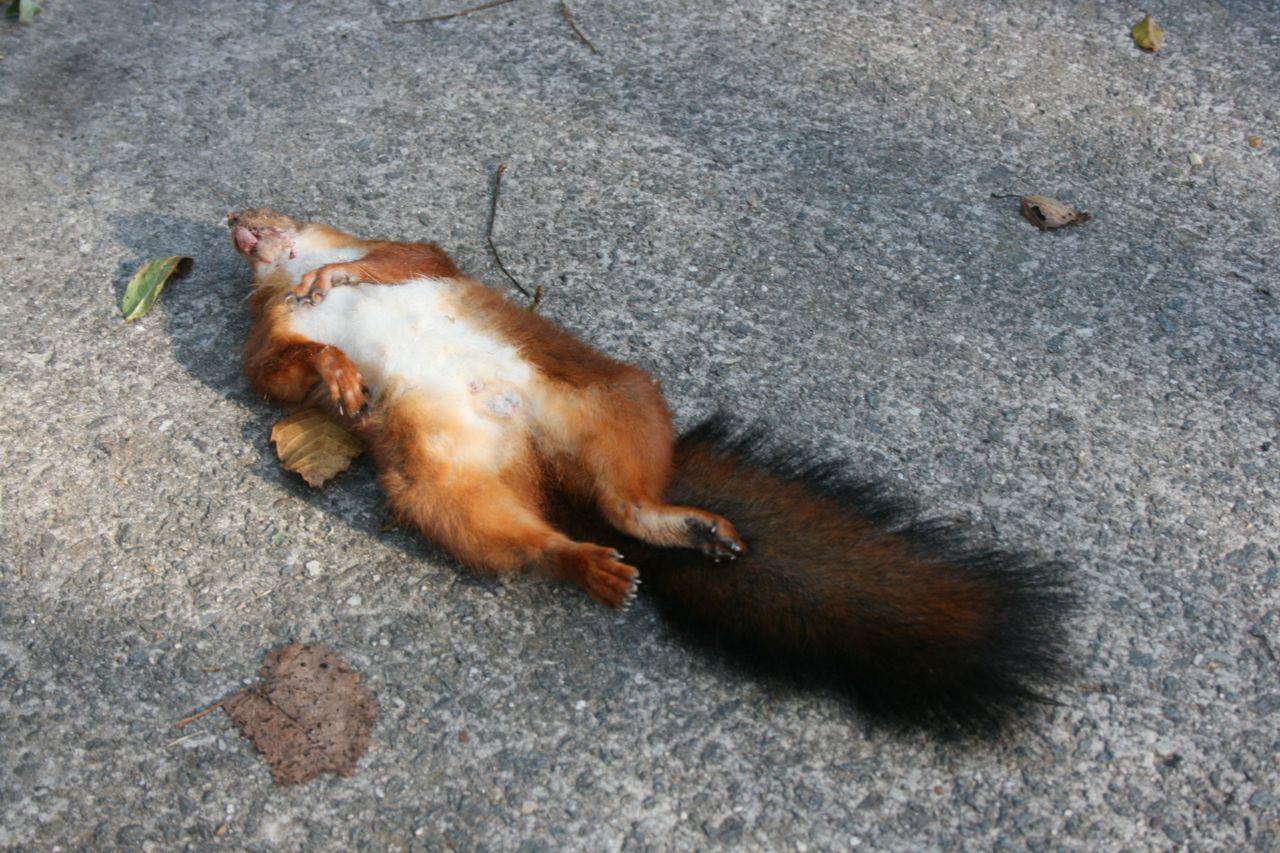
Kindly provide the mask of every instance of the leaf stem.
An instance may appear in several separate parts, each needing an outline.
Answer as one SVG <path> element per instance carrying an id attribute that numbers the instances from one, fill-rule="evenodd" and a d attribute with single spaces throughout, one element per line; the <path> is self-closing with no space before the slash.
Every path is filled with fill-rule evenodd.
<path id="1" fill-rule="evenodd" d="M 397 24 L 404 24 L 442 21 L 497 7 L 513 2 L 515 0 L 491 0 L 491 1 L 449 13 L 417 18 L 394 20 L 390 23 Z"/>

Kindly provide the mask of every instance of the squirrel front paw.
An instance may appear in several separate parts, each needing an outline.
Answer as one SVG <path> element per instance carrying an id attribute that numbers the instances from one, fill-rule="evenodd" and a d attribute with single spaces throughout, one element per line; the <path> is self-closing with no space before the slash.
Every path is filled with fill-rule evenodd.
<path id="1" fill-rule="evenodd" d="M 364 379 L 356 365 L 340 350 L 327 347 L 315 356 L 315 367 L 326 386 L 339 414 L 360 417 L 366 413 L 368 404 L 366 387 Z"/>
<path id="2" fill-rule="evenodd" d="M 285 300 L 290 303 L 303 302 L 310 304 L 320 304 L 333 286 L 359 284 L 361 280 L 357 269 L 350 263 L 335 263 L 325 265 L 310 271 L 303 275 L 299 283 L 285 296 Z"/>

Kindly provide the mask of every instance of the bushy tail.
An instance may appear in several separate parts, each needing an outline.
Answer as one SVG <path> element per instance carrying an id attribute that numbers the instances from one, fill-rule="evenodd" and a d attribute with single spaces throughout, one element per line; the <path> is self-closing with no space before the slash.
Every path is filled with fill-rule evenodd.
<path id="1" fill-rule="evenodd" d="M 683 631 L 765 669 L 814 678 L 851 695 L 872 715 L 893 723 L 918 724 L 960 732 L 989 729 L 1029 701 L 1043 700 L 1036 691 L 1050 681 L 1064 661 L 1063 622 L 1072 600 L 1060 564 L 971 544 L 954 524 L 915 521 L 913 509 L 870 483 L 852 480 L 810 454 L 779 447 L 756 430 L 735 429 L 718 416 L 680 438 L 676 475 L 669 497 L 672 502 L 702 507 L 732 520 L 751 550 L 733 562 L 715 562 L 691 550 L 650 550 L 637 561 L 646 591 L 654 594 L 661 611 Z"/>

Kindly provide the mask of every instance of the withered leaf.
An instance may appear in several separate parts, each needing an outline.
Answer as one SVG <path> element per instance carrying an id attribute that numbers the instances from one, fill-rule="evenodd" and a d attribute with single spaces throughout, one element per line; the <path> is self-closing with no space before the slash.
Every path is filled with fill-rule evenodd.
<path id="1" fill-rule="evenodd" d="M 313 487 L 318 487 L 348 468 L 351 462 L 365 451 L 365 444 L 321 409 L 309 408 L 295 412 L 280 419 L 272 428 L 271 439 L 275 444 L 278 457 L 286 469 L 298 473 Z"/>
<path id="2" fill-rule="evenodd" d="M 353 776 L 357 763 L 366 749 L 378 711 L 376 698 L 361 682 L 361 675 L 349 666 L 339 654 L 321 645 L 291 644 L 265 654 L 259 682 L 220 702 L 242 733 L 263 754 L 277 783 L 284 785 L 305 783 L 324 773 Z"/>
<path id="3" fill-rule="evenodd" d="M 1141 48 L 1150 52 L 1157 52 L 1161 49 L 1164 37 L 1164 30 L 1154 20 L 1149 13 L 1131 29 L 1131 35 L 1137 45 Z"/>
<path id="4" fill-rule="evenodd" d="M 1060 228 L 1077 223 L 1088 221 L 1092 217 L 1089 213 L 1076 210 L 1052 197 L 1035 195 L 1021 197 L 1021 210 L 1024 217 L 1034 225 L 1042 230 L 1048 230 Z"/>

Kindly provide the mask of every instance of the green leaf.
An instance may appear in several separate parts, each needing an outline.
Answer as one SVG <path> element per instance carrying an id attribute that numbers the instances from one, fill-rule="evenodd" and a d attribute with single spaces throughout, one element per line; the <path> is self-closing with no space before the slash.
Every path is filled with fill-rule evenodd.
<path id="1" fill-rule="evenodd" d="M 34 16 L 40 9 L 34 0 L 12 0 L 6 9 L 6 16 L 10 18 L 16 18 L 20 24 L 31 24 Z"/>
<path id="2" fill-rule="evenodd" d="M 143 265 L 127 285 L 122 302 L 122 310 L 125 321 L 132 321 L 144 316 L 149 312 L 161 291 L 171 278 L 181 278 L 189 274 L 193 267 L 193 258 L 184 256 L 170 256 L 162 259 L 153 260 Z"/>

